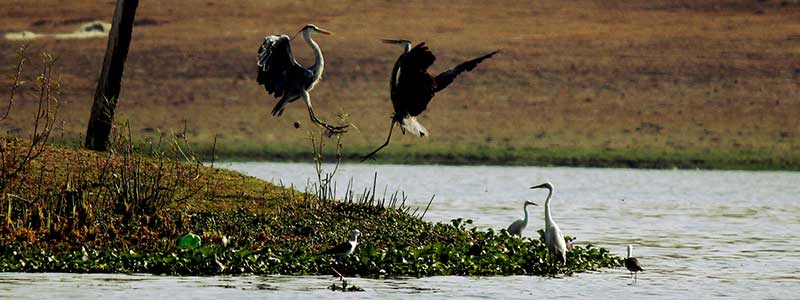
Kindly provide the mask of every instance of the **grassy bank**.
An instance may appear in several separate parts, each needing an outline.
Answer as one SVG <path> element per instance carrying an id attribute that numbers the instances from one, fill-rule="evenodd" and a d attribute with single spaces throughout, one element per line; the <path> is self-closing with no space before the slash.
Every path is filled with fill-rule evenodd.
<path id="1" fill-rule="evenodd" d="M 34 144 L 24 140 L 2 138 L 0 142 L 3 158 L 0 240 L 0 271 L 53 272 L 137 272 L 196 275 L 227 274 L 332 274 L 332 268 L 351 276 L 424 276 L 428 275 L 569 274 L 581 271 L 620 266 L 620 258 L 592 245 L 576 246 L 568 252 L 568 264 L 555 271 L 543 263 L 546 247 L 541 239 L 509 237 L 505 232 L 479 231 L 469 225 L 471 221 L 455 220 L 449 224 L 426 222 L 395 201 L 355 197 L 347 201 L 325 200 L 314 195 L 284 188 L 235 172 L 205 167 L 193 160 L 186 161 L 179 142 L 169 151 L 150 150 L 150 156 L 142 156 L 128 148 L 118 148 L 114 154 Z M 346 240 L 350 231 L 357 228 L 363 232 L 358 249 L 350 257 L 338 258 L 319 254 L 328 247 Z M 203 239 L 199 249 L 179 249 L 174 240 L 184 232 L 194 232 Z"/>
<path id="2" fill-rule="evenodd" d="M 337 113 L 346 113 L 359 130 L 348 133 L 344 155 L 352 158 L 368 152 L 384 141 L 391 111 L 387 80 L 400 49 L 379 42 L 379 38 L 403 38 L 427 42 L 438 58 L 430 70 L 437 73 L 463 60 L 497 49 L 504 51 L 435 96 L 421 121 L 432 133 L 426 140 L 396 134 L 392 145 L 378 156 L 385 162 L 416 163 L 420 162 L 747 169 L 800 169 L 800 88 L 800 39 L 797 34 L 800 5 L 795 1 L 644 1 L 537 1 L 502 1 L 493 6 L 481 1 L 379 3 L 347 0 L 335 2 L 282 3 L 233 1 L 224 3 L 193 1 L 141 4 L 136 18 L 148 21 L 135 28 L 117 118 L 130 120 L 135 138 L 157 140 L 161 133 L 185 132 L 197 149 L 210 150 L 216 135 L 220 157 L 278 159 L 307 157 L 309 120 L 302 103 L 293 103 L 279 119 L 269 113 L 275 103 L 255 81 L 254 55 L 265 34 L 294 32 L 308 22 L 334 31 L 336 35 L 317 39 L 327 59 L 323 80 L 311 94 L 316 110 L 323 120 L 335 120 Z M 64 141 L 81 140 L 106 43 L 106 39 L 64 40 L 45 38 L 32 41 L 31 50 L 49 49 L 58 54 L 66 91 L 54 138 Z M 110 19 L 114 3 L 81 0 L 66 8 L 55 1 L 13 1 L 0 2 L 0 31 L 66 32 L 74 30 L 79 20 Z M 0 130 L 25 137 L 35 104 L 18 102 L 14 113 Z M 13 66 L 16 41 L 0 40 L 0 66 Z M 309 48 L 300 42 L 292 44 L 301 64 L 313 62 Z M 265 19 L 263 12 L 282 11 Z M 7 89 L 7 81 L 0 80 L 0 89 Z"/>

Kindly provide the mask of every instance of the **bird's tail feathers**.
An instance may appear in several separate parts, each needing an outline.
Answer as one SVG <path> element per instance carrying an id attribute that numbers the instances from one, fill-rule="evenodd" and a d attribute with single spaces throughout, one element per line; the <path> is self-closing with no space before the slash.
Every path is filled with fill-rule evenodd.
<path id="1" fill-rule="evenodd" d="M 399 122 L 404 133 L 408 132 L 413 135 L 417 136 L 424 137 L 428 136 L 429 134 L 426 128 L 419 123 L 415 116 L 408 116 L 404 118 Z"/>

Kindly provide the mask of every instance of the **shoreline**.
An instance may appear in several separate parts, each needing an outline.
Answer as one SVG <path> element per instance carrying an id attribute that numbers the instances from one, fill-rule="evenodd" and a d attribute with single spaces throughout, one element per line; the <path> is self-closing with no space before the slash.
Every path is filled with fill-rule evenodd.
<path id="1" fill-rule="evenodd" d="M 728 160 L 719 160 L 698 158 L 658 159 L 637 159 L 621 157 L 555 157 L 549 156 L 527 157 L 522 156 L 502 159 L 486 156 L 475 156 L 457 157 L 453 155 L 429 154 L 397 154 L 381 155 L 376 159 L 372 159 L 362 162 L 359 155 L 345 153 L 342 157 L 342 164 L 384 164 L 417 165 L 481 166 L 557 167 L 598 168 L 619 168 L 663 170 L 668 169 L 691 170 L 751 171 L 784 171 L 793 172 L 800 171 L 800 162 L 790 161 L 786 162 L 770 159 L 756 160 L 752 159 Z M 296 152 L 294 153 L 256 153 L 216 154 L 215 162 L 243 162 L 247 161 L 266 162 L 308 162 L 313 161 L 313 154 L 309 152 Z M 199 151 L 200 156 L 208 158 L 211 153 L 204 151 Z M 329 154 L 325 162 L 335 162 L 335 158 Z"/>

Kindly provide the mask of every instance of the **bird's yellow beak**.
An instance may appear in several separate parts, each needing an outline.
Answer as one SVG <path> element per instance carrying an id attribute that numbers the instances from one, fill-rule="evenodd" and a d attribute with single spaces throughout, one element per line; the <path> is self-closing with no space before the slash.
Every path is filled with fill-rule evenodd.
<path id="1" fill-rule="evenodd" d="M 329 31 L 319 28 L 316 31 L 321 34 L 326 35 L 333 35 L 333 33 Z"/>

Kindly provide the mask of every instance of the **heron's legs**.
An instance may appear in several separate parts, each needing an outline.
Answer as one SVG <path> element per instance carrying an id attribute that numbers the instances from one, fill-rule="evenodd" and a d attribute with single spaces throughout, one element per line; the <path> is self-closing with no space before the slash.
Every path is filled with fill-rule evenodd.
<path id="1" fill-rule="evenodd" d="M 306 104 L 312 121 L 322 127 L 328 130 L 329 134 L 337 134 L 346 132 L 346 128 L 350 125 L 338 126 L 333 126 L 328 124 L 321 121 L 315 116 L 310 99 L 310 96 L 307 91 L 303 91 L 302 96 Z"/>
<path id="2" fill-rule="evenodd" d="M 372 152 L 362 157 L 362 162 L 370 158 L 373 158 L 376 153 L 388 145 L 390 141 L 393 130 L 393 128 L 396 123 L 393 117 L 390 127 L 388 136 L 384 144 L 382 145 Z"/>

